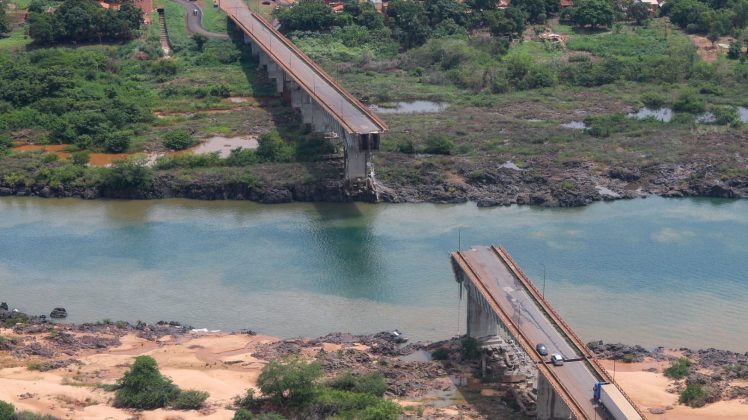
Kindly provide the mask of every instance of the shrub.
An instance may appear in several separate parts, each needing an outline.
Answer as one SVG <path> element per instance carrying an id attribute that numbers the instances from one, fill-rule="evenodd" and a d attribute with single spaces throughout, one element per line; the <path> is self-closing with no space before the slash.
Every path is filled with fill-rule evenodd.
<path id="1" fill-rule="evenodd" d="M 283 361 L 272 361 L 265 366 L 258 378 L 257 383 L 262 393 L 272 398 L 276 403 L 294 406 L 301 406 L 310 403 L 314 398 L 316 390 L 316 383 L 323 373 L 319 363 L 309 363 L 296 359 L 288 359 Z"/>
<path id="2" fill-rule="evenodd" d="M 164 156 L 157 158 L 155 163 L 154 168 L 158 170 L 166 170 L 176 168 L 192 168 L 205 167 L 220 166 L 222 162 L 217 151 L 212 153 L 200 154 L 188 154 L 169 156 Z"/>
<path id="3" fill-rule="evenodd" d="M 681 379 L 687 376 L 692 362 L 688 359 L 683 357 L 673 361 L 672 361 L 670 366 L 664 370 L 664 375 L 670 378 L 675 379 Z"/>
<path id="4" fill-rule="evenodd" d="M 172 408 L 179 410 L 195 410 L 200 409 L 205 401 L 210 395 L 206 392 L 194 390 L 188 390 L 186 391 L 181 391 L 177 397 L 172 404 Z"/>
<path id="5" fill-rule="evenodd" d="M 15 408 L 12 404 L 0 401 L 0 420 L 15 420 Z"/>
<path id="6" fill-rule="evenodd" d="M 104 141 L 104 147 L 107 152 L 112 153 L 121 153 L 126 151 L 129 147 L 130 143 L 130 139 L 127 133 L 121 131 L 105 134 Z"/>
<path id="7" fill-rule="evenodd" d="M 346 372 L 339 375 L 328 383 L 331 388 L 355 392 L 368 394 L 380 397 L 383 396 L 387 388 L 387 384 L 382 374 L 378 372 L 374 372 L 358 376 L 353 375 L 351 372 Z"/>
<path id="8" fill-rule="evenodd" d="M 686 389 L 680 393 L 679 402 L 695 408 L 702 407 L 706 404 L 710 394 L 708 387 L 700 384 L 687 384 Z"/>
<path id="9" fill-rule="evenodd" d="M 455 146 L 453 142 L 447 137 L 442 135 L 432 135 L 426 139 L 424 151 L 425 153 L 434 154 L 450 155 L 454 152 Z"/>
<path id="10" fill-rule="evenodd" d="M 163 142 L 164 146 L 172 150 L 183 150 L 193 145 L 194 141 L 190 133 L 185 129 L 177 129 L 171 131 L 164 135 Z"/>
<path id="11" fill-rule="evenodd" d="M 250 388 L 246 391 L 245 397 L 241 397 L 237 396 L 234 401 L 234 405 L 243 408 L 247 409 L 253 407 L 255 403 L 254 393 L 254 389 Z"/>
<path id="12" fill-rule="evenodd" d="M 255 418 L 252 412 L 243 408 L 236 411 L 232 419 L 233 420 L 254 420 Z"/>
<path id="13" fill-rule="evenodd" d="M 165 407 L 177 398 L 179 394 L 179 388 L 159 372 L 156 361 L 151 356 L 140 356 L 135 358 L 135 362 L 131 368 L 118 382 L 114 403 L 114 407 L 145 409 L 153 409 Z"/>
<path id="14" fill-rule="evenodd" d="M 250 149 L 241 148 L 231 149 L 230 156 L 226 160 L 226 165 L 231 166 L 248 166 L 257 163 L 259 159 L 257 155 L 254 150 Z"/>
<path id="15" fill-rule="evenodd" d="M 125 190 L 133 190 L 142 188 L 148 185 L 151 179 L 152 171 L 146 165 L 146 159 L 138 157 L 133 157 L 125 160 L 115 162 L 112 168 L 104 170 L 101 181 L 103 189 L 113 192 L 117 192 Z"/>
<path id="16" fill-rule="evenodd" d="M 681 94 L 674 104 L 673 106 L 673 110 L 679 112 L 683 112 L 692 114 L 696 114 L 703 113 L 706 107 L 705 102 L 694 93 L 690 92 L 686 92 L 688 93 Z"/>
<path id="17" fill-rule="evenodd" d="M 657 93 L 653 92 L 649 92 L 644 94 L 641 98 L 641 102 L 646 106 L 652 109 L 658 109 L 663 107 L 666 101 L 665 97 Z"/>
<path id="18" fill-rule="evenodd" d="M 257 156 L 264 162 L 289 162 L 292 160 L 293 150 L 291 146 L 287 145 L 276 129 L 260 136 L 258 140 L 259 145 L 256 151 Z"/>
<path id="19" fill-rule="evenodd" d="M 480 351 L 477 340 L 472 337 L 465 337 L 462 341 L 462 352 L 463 358 L 470 360 L 476 359 L 480 357 Z"/>
<path id="20" fill-rule="evenodd" d="M 84 166 L 88 164 L 90 160 L 90 156 L 88 152 L 86 151 L 78 151 L 80 152 L 75 152 L 70 155 L 70 161 L 75 165 Z"/>
<path id="21" fill-rule="evenodd" d="M 322 388 L 314 402 L 314 411 L 326 418 L 332 417 L 366 419 L 397 419 L 400 413 L 400 408 L 395 404 L 369 394 L 347 391 L 336 389 Z"/>
<path id="22" fill-rule="evenodd" d="M 732 106 L 714 106 L 709 110 L 714 114 L 715 118 L 715 124 L 722 125 L 730 125 L 737 126 L 741 124 L 741 121 L 736 108 Z"/>
<path id="23" fill-rule="evenodd" d="M 449 351 L 445 348 L 441 347 L 432 351 L 431 356 L 433 360 L 448 360 L 449 358 Z"/>
<path id="24" fill-rule="evenodd" d="M 397 144 L 397 149 L 400 153 L 411 154 L 415 153 L 415 147 L 413 142 L 412 139 L 406 139 L 399 141 Z"/>

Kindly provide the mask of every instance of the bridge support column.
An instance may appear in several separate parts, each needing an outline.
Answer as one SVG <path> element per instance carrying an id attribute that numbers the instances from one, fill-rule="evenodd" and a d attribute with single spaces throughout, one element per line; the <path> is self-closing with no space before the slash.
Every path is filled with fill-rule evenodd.
<path id="1" fill-rule="evenodd" d="M 475 338 L 498 335 L 498 325 L 493 314 L 489 309 L 485 307 L 483 299 L 478 299 L 474 296 L 475 292 L 468 289 L 467 310 L 467 335 Z"/>
<path id="2" fill-rule="evenodd" d="M 570 419 L 573 418 L 569 409 L 555 391 L 546 378 L 542 375 L 538 375 L 537 398 L 537 419 L 544 420 Z"/>
<path id="3" fill-rule="evenodd" d="M 358 136 L 354 133 L 348 133 L 341 129 L 339 134 L 345 145 L 345 178 L 348 179 L 366 178 L 369 173 L 367 165 L 368 159 L 368 151 L 364 150 L 360 150 Z"/>

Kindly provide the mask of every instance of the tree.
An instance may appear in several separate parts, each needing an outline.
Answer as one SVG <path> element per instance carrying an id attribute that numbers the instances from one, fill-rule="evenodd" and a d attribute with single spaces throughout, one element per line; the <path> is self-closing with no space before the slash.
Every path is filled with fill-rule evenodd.
<path id="1" fill-rule="evenodd" d="M 425 5 L 425 9 L 430 21 L 433 26 L 437 25 L 442 22 L 450 19 L 455 23 L 459 25 L 463 25 L 466 23 L 465 6 L 460 2 L 453 0 L 426 0 Z"/>
<path id="2" fill-rule="evenodd" d="M 291 147 L 288 146 L 277 131 L 278 130 L 273 130 L 260 136 L 258 140 L 258 147 L 256 151 L 256 155 L 261 161 L 268 162 L 288 162 L 292 160 L 293 151 Z"/>
<path id="3" fill-rule="evenodd" d="M 104 135 L 104 142 L 103 144 L 106 151 L 110 153 L 120 153 L 125 152 L 129 148 L 130 142 L 130 138 L 127 132 L 120 131 L 114 131 Z"/>
<path id="4" fill-rule="evenodd" d="M 731 43 L 730 42 L 728 53 L 728 58 L 733 59 L 739 59 L 742 53 L 742 42 L 736 40 Z"/>
<path id="5" fill-rule="evenodd" d="M 501 10 L 497 10 L 490 15 L 489 14 L 488 22 L 489 30 L 494 37 L 502 37 L 510 39 L 520 38 L 525 29 L 525 24 L 526 20 L 524 12 L 520 9 L 516 7 L 511 6 Z"/>
<path id="6" fill-rule="evenodd" d="M 5 3 L 7 2 L 0 2 L 0 34 L 2 34 L 9 31 L 9 25 L 6 12 L 5 9 Z"/>
<path id="7" fill-rule="evenodd" d="M 402 46 L 406 48 L 412 48 L 423 44 L 428 38 L 430 34 L 430 26 L 428 22 L 428 17 L 423 6 L 419 1 L 413 0 L 392 0 L 388 6 L 387 13 L 395 29 L 395 34 Z"/>
<path id="8" fill-rule="evenodd" d="M 29 34 L 34 41 L 41 44 L 48 44 L 62 42 L 99 42 L 103 40 L 116 41 L 134 39 L 143 21 L 143 12 L 130 1 L 125 1 L 118 10 L 110 9 L 106 11 L 95 2 L 90 0 L 66 0 L 52 13 L 44 12 L 44 5 L 37 2 L 30 7 L 29 24 Z"/>
<path id="9" fill-rule="evenodd" d="M 4 402 L 5 401 L 0 401 L 0 420 L 15 420 L 15 408 L 12 404 Z"/>
<path id="10" fill-rule="evenodd" d="M 296 30 L 305 31 L 322 31 L 334 26 L 336 22 L 336 18 L 330 7 L 327 6 L 323 0 L 302 0 L 291 7 L 283 8 L 278 11 L 276 16 L 284 31 L 292 31 Z"/>
<path id="11" fill-rule="evenodd" d="M 316 384 L 322 375 L 322 368 L 317 362 L 310 363 L 297 359 L 290 359 L 282 361 L 273 360 L 265 366 L 257 379 L 257 383 L 262 393 L 272 398 L 276 403 L 294 406 L 302 406 L 312 401 L 316 391 Z"/>
<path id="12" fill-rule="evenodd" d="M 708 30 L 707 26 L 703 18 L 706 13 L 710 11 L 709 6 L 697 0 L 673 0 L 664 4 L 661 10 L 663 15 L 668 16 L 673 23 L 684 29 L 691 28 L 700 32 L 704 32 Z"/>
<path id="13" fill-rule="evenodd" d="M 544 23 L 545 17 L 547 17 L 546 4 L 546 0 L 515 0 L 511 2 L 511 5 L 517 7 L 523 11 L 531 23 Z M 540 17 L 543 17 L 542 21 L 541 21 Z"/>
<path id="14" fill-rule="evenodd" d="M 180 392 L 178 387 L 160 373 L 156 362 L 151 356 L 138 356 L 135 360 L 130 370 L 118 381 L 114 404 L 117 407 L 145 409 L 153 409 L 165 407 L 177 398 Z"/>
<path id="15" fill-rule="evenodd" d="M 628 18 L 634 21 L 637 25 L 641 25 L 649 19 L 649 6 L 645 3 L 641 2 L 637 2 L 630 5 L 626 10 L 626 14 Z"/>
<path id="16" fill-rule="evenodd" d="M 208 40 L 207 36 L 204 35 L 200 33 L 195 33 L 192 35 L 192 39 L 195 44 L 196 48 L 196 50 L 202 52 L 204 49 L 204 47 Z"/>
<path id="17" fill-rule="evenodd" d="M 580 0 L 574 9 L 573 14 L 573 18 L 575 25 L 582 27 L 590 26 L 591 28 L 608 27 L 612 24 L 615 16 L 615 11 L 609 0 Z"/>

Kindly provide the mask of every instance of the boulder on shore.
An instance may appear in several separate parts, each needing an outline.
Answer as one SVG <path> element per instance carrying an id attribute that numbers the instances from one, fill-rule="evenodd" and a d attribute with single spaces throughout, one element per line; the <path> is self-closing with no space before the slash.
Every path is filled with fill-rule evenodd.
<path id="1" fill-rule="evenodd" d="M 56 307 L 58 308 L 54 308 L 50 314 L 51 319 L 52 318 L 65 318 L 67 317 L 67 313 L 66 309 L 61 307 Z"/>

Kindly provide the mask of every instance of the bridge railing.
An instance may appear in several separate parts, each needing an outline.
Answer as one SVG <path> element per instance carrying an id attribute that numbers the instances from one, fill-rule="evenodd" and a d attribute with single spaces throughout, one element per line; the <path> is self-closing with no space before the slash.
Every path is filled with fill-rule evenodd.
<path id="1" fill-rule="evenodd" d="M 503 247 L 491 246 L 492 250 L 503 260 L 514 274 L 523 284 L 542 308 L 551 316 L 553 320 L 562 330 L 566 335 L 574 341 L 575 347 L 579 348 L 582 353 L 587 359 L 597 374 L 606 381 L 616 386 L 621 393 L 634 409 L 643 419 L 646 418 L 644 414 L 635 403 L 615 381 L 614 379 L 587 347 L 582 340 L 561 317 L 552 306 L 549 305 L 535 285 L 526 275 Z"/>
<path id="2" fill-rule="evenodd" d="M 454 252 L 452 255 L 453 269 L 457 275 L 460 271 L 468 277 L 472 285 L 480 294 L 485 301 L 511 334 L 512 334 L 523 349 L 524 353 L 528 355 L 541 373 L 547 378 L 549 383 L 571 411 L 575 418 L 582 419 L 587 418 L 581 408 L 571 396 L 571 394 L 563 385 L 560 379 L 553 370 L 548 367 L 545 362 L 536 354 L 530 341 L 521 330 L 515 327 L 511 320 L 511 318 L 501 307 L 492 295 L 480 280 L 480 278 L 470 265 L 462 256 L 459 252 Z"/>
<path id="3" fill-rule="evenodd" d="M 322 68 L 282 34 L 259 15 L 250 11 L 247 6 L 242 3 L 229 0 L 221 0 L 220 8 L 241 27 L 245 29 L 248 35 L 256 40 L 267 54 L 271 56 L 275 62 L 285 68 L 287 73 L 313 97 L 346 128 L 352 133 L 362 134 L 346 120 L 342 105 L 340 107 L 341 113 L 335 110 L 336 104 L 329 104 L 322 101 L 317 97 L 315 84 L 318 79 L 320 84 L 329 86 L 374 125 L 380 133 L 387 131 L 388 127 L 385 122 L 325 72 Z M 310 86 L 302 80 L 295 72 L 293 64 L 294 59 L 298 60 L 312 70 L 314 83 Z M 272 48 L 273 40 L 280 43 L 292 53 L 287 57 L 282 57 L 275 53 Z M 242 23 L 243 20 L 249 22 L 249 27 Z"/>

